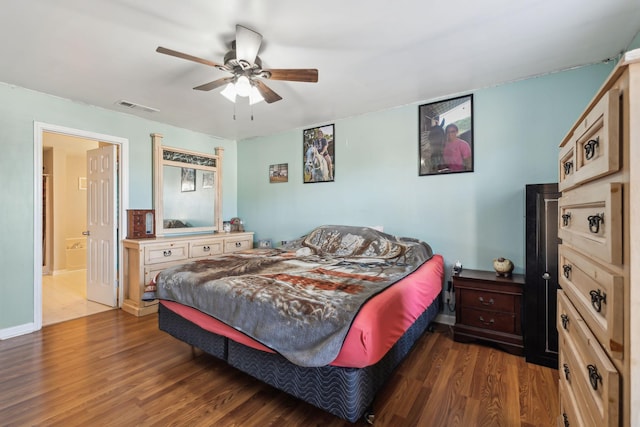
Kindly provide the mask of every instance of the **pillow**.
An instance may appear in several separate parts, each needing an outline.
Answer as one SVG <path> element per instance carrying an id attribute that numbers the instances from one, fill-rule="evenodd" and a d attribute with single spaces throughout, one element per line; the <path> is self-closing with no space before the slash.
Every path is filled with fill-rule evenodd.
<path id="1" fill-rule="evenodd" d="M 303 239 L 302 244 L 310 248 L 320 255 L 329 255 L 338 257 L 361 258 L 378 258 L 389 259 L 398 257 L 404 253 L 406 247 L 393 236 L 378 231 L 367 227 L 343 226 L 322 226 L 315 229 Z"/>

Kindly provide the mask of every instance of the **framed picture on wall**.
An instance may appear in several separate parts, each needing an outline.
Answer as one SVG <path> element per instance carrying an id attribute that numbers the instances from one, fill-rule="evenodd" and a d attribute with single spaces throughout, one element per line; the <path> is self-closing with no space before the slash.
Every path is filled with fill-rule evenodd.
<path id="1" fill-rule="evenodd" d="M 196 172 L 194 168 L 181 168 L 181 191 L 184 192 L 195 191 L 195 176 Z"/>
<path id="2" fill-rule="evenodd" d="M 269 166 L 269 183 L 279 183 L 288 182 L 288 163 L 284 163 L 280 164 L 273 164 Z"/>
<path id="3" fill-rule="evenodd" d="M 303 130 L 303 183 L 329 182 L 334 181 L 335 173 L 335 141 L 334 124 L 327 125 Z"/>
<path id="4" fill-rule="evenodd" d="M 473 172 L 474 168 L 473 155 L 473 95 L 467 95 L 437 102 L 421 105 L 419 109 L 419 176 L 428 175 Z"/>

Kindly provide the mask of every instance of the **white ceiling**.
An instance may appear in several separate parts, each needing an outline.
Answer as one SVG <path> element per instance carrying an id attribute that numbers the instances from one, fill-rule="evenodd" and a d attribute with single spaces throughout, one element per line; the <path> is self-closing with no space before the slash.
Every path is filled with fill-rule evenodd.
<path id="1" fill-rule="evenodd" d="M 475 89 L 613 58 L 626 49 L 640 28 L 640 0 L 360 0 L 237 0 L 2 0 L 0 15 L 0 81 L 78 101 L 234 140 L 323 124 L 363 113 L 470 92 Z M 272 104 L 261 103 L 251 108 L 246 103 L 237 104 L 235 114 L 233 104 L 219 94 L 221 88 L 208 92 L 196 91 L 191 88 L 230 74 L 203 65 L 154 52 L 159 45 L 220 63 L 234 36 L 236 23 L 258 31 L 265 37 L 259 54 L 265 68 L 318 68 L 319 83 L 264 81 L 284 99 Z M 122 99 L 161 110 L 155 113 L 132 110 L 115 104 Z"/>

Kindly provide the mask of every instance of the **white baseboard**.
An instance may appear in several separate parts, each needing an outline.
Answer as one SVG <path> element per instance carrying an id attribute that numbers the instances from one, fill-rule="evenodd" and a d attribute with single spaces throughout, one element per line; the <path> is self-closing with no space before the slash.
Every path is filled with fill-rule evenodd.
<path id="1" fill-rule="evenodd" d="M 455 317 L 456 316 L 447 314 L 439 313 L 434 320 L 434 322 L 442 324 L 450 325 L 451 326 L 455 325 Z"/>
<path id="2" fill-rule="evenodd" d="M 37 330 L 34 323 L 27 323 L 29 324 L 18 325 L 18 326 L 2 329 L 0 329 L 0 340 L 4 340 L 18 336 L 31 333 Z"/>

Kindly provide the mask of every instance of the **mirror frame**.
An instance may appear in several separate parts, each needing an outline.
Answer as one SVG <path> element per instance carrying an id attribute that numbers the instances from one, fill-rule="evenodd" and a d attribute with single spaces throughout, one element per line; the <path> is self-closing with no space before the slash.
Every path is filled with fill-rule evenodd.
<path id="1" fill-rule="evenodd" d="M 165 146 L 162 143 L 163 135 L 156 133 L 151 134 L 153 145 L 153 155 L 154 159 L 153 176 L 154 207 L 155 211 L 156 231 L 156 236 L 161 236 L 169 234 L 213 233 L 222 231 L 222 162 L 224 149 L 221 147 L 215 147 L 215 154 L 211 154 L 192 151 Z M 198 169 L 214 173 L 214 194 L 213 225 L 204 227 L 172 228 L 164 228 L 163 166 L 165 165 Z M 184 161 L 164 160 L 164 151 L 174 152 L 193 156 L 202 157 L 213 160 L 215 166 L 204 166 Z"/>

